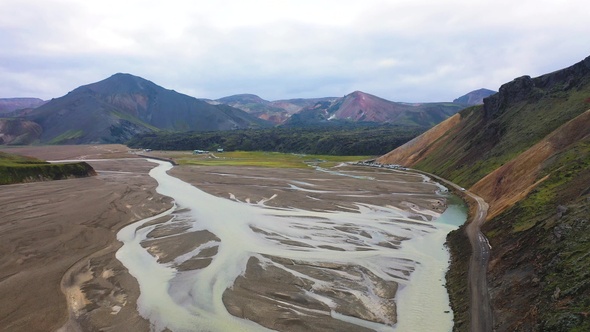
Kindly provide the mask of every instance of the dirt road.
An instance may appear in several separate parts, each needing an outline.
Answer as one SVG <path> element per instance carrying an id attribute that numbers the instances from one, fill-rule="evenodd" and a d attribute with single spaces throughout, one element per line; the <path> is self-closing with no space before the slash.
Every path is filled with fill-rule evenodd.
<path id="1" fill-rule="evenodd" d="M 471 332 L 487 332 L 492 331 L 493 321 L 492 313 L 487 285 L 487 268 L 491 249 L 488 240 L 480 229 L 486 218 L 488 209 L 488 205 L 482 198 L 447 180 L 432 174 L 416 170 L 412 170 L 434 178 L 452 187 L 468 196 L 476 202 L 476 209 L 472 219 L 467 226 L 466 230 L 472 249 L 473 253 L 470 260 L 468 273 L 469 283 Z"/>
<path id="2" fill-rule="evenodd" d="M 484 331 L 492 331 L 492 313 L 490 305 L 489 293 L 487 287 L 487 267 L 491 248 L 487 239 L 480 229 L 480 227 L 485 221 L 488 209 L 488 204 L 480 197 L 470 192 L 464 193 L 475 200 L 477 204 L 477 209 L 472 221 L 467 226 L 467 232 L 472 248 L 472 254 L 469 266 L 470 304 L 471 318 L 471 331 L 475 332 Z"/>

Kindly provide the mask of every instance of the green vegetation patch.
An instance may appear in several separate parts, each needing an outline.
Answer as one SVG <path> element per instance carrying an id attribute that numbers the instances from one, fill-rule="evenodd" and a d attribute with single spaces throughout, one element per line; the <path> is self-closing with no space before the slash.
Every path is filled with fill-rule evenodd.
<path id="1" fill-rule="evenodd" d="M 470 258 L 472 252 L 471 245 L 465 231 L 465 224 L 458 229 L 450 232 L 447 236 L 447 240 L 446 245 L 449 250 L 451 258 L 449 268 L 446 274 L 446 286 L 449 297 L 450 305 L 453 311 L 454 324 L 453 329 L 454 332 L 463 331 L 468 331 L 470 325 L 469 310 L 470 300 L 468 280 L 468 270 Z"/>
<path id="2" fill-rule="evenodd" d="M 139 119 L 138 118 L 124 112 L 112 110 L 111 109 L 110 113 L 121 119 L 126 120 L 130 122 L 140 126 L 141 127 L 145 127 L 150 129 L 155 132 L 161 131 L 160 130 L 160 129 Z"/>
<path id="3" fill-rule="evenodd" d="M 85 162 L 62 164 L 53 164 L 34 158 L 0 152 L 0 185 L 28 182 L 63 179 L 73 177 L 85 177 L 96 173 L 91 166 Z"/>
<path id="4" fill-rule="evenodd" d="M 7 153 L 0 151 L 0 166 L 16 166 L 30 164 L 48 164 L 47 162 L 36 158 Z"/>
<path id="5" fill-rule="evenodd" d="M 226 151 L 260 151 L 328 155 L 382 155 L 403 144 L 423 132 L 426 128 L 388 125 L 350 125 L 331 127 L 297 128 L 280 128 L 203 132 L 176 133 L 166 132 L 152 133 L 140 135 L 129 141 L 127 145 L 134 148 L 149 148 L 154 150 L 183 151 L 196 149 L 214 151 L 221 147 Z"/>
<path id="6" fill-rule="evenodd" d="M 518 217 L 513 224 L 514 230 L 516 232 L 527 230 L 545 219 L 548 214 L 554 213 L 556 208 L 561 205 L 566 205 L 576 198 L 582 193 L 590 191 L 590 139 L 576 143 L 572 148 L 571 148 L 557 155 L 545 164 L 540 177 L 548 176 L 547 180 L 544 181 L 528 195 L 526 199 L 516 204 L 514 209 L 518 212 Z"/>
<path id="7" fill-rule="evenodd" d="M 509 161 L 537 143 L 560 126 L 584 112 L 590 107 L 588 100 L 590 93 L 590 77 L 581 79 L 578 87 L 566 90 L 560 89 L 558 85 L 546 90 L 536 89 L 529 91 L 527 97 L 508 105 L 496 114 L 486 115 L 483 106 L 471 107 L 460 112 L 462 120 L 455 130 L 442 138 L 443 146 L 429 155 L 415 167 L 449 179 L 466 187 L 470 187 L 490 172 Z"/>
<path id="8" fill-rule="evenodd" d="M 69 130 L 65 132 L 49 141 L 47 144 L 54 145 L 66 143 L 69 141 L 74 140 L 83 136 L 84 133 L 83 130 Z"/>
<path id="9" fill-rule="evenodd" d="M 509 301 L 522 297 L 527 304 L 527 308 L 516 308 L 515 315 L 527 316 L 535 330 L 550 331 L 590 331 L 590 139 L 585 139 L 569 149 L 557 155 L 545 164 L 540 176 L 549 176 L 546 180 L 540 184 L 524 199 L 486 224 L 484 230 L 494 248 L 493 253 L 497 263 L 491 271 L 491 279 L 498 281 L 495 292 L 504 292 L 511 295 Z"/>
<path id="10" fill-rule="evenodd" d="M 331 167 L 344 162 L 365 160 L 371 158 L 368 156 L 342 156 L 320 155 L 313 155 L 255 151 L 233 151 L 229 152 L 189 155 L 191 154 L 184 154 L 176 156 L 170 155 L 178 164 L 183 165 L 220 166 L 246 166 L 259 167 L 282 168 L 304 168 L 310 165 L 316 165 L 322 167 Z"/>

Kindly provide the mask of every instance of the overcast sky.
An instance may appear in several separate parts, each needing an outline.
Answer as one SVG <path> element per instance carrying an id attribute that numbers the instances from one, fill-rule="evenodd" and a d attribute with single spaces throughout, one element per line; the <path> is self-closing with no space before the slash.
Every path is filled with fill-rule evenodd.
<path id="1" fill-rule="evenodd" d="M 342 96 L 358 89 L 393 101 L 450 101 L 468 92 L 482 87 L 497 90 L 501 84 L 523 75 L 538 76 L 573 64 L 590 55 L 590 4 L 585 0 L 361 0 L 210 0 L 206 1 L 146 0 L 0 0 L 0 97 L 36 97 L 47 99 L 61 96 L 79 86 L 101 80 L 121 71 L 140 76 L 164 87 L 197 97 L 214 99 L 238 93 L 254 93 L 267 100 L 307 97 Z"/>

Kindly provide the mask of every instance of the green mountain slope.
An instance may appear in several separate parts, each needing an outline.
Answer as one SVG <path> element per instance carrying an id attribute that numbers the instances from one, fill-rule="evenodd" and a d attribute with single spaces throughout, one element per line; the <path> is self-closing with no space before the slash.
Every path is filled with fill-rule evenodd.
<path id="1" fill-rule="evenodd" d="M 485 224 L 483 230 L 488 237 L 493 250 L 488 276 L 493 307 L 495 311 L 497 331 L 590 331 L 590 209 L 590 137 L 587 136 L 566 150 L 556 154 L 544 164 L 539 178 L 547 177 L 524 198 Z"/>
<path id="2" fill-rule="evenodd" d="M 590 225 L 590 61 L 589 57 L 573 66 L 535 78 L 524 76 L 503 85 L 498 93 L 484 99 L 484 105 L 468 108 L 403 146 L 377 159 L 383 163 L 397 163 L 428 171 L 449 179 L 466 187 L 482 197 L 490 204 L 488 219 L 483 227 L 492 247 L 488 276 L 495 326 L 497 331 L 590 331 L 590 249 L 589 245 Z M 453 265 L 448 280 L 451 290 L 451 298 L 456 308 L 465 308 L 465 296 L 460 290 L 465 284 L 465 274 L 458 265 Z M 449 237 L 449 244 L 456 258 L 465 255 L 465 238 L 455 233 Z M 458 330 L 470 325 L 461 324 Z M 464 317 L 456 320 L 464 322 Z"/>
<path id="3" fill-rule="evenodd" d="M 484 105 L 471 107 L 460 112 L 461 121 L 444 133 L 444 137 L 436 141 L 428 141 L 429 145 L 436 145 L 436 149 L 422 154 L 420 158 L 414 160 L 411 165 L 424 170 L 435 173 L 468 187 L 476 182 L 495 169 L 532 146 L 563 124 L 579 115 L 590 107 L 590 58 L 564 70 L 534 78 L 525 76 L 503 85 L 498 93 L 485 99 Z M 400 151 L 392 151 L 390 155 L 386 155 L 379 161 L 396 163 L 401 161 L 394 158 Z M 423 147 L 417 147 L 416 153 L 423 152 Z"/>

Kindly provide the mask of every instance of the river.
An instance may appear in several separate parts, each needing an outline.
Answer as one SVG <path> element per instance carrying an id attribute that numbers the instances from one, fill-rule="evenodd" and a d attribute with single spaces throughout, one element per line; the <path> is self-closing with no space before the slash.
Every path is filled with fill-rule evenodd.
<path id="1" fill-rule="evenodd" d="M 124 244 L 116 256 L 139 282 L 138 312 L 153 324 L 153 330 L 192 331 L 263 331 L 267 327 L 290 330 L 308 326 L 306 330 L 336 329 L 390 331 L 451 331 L 453 317 L 444 285 L 449 256 L 444 244 L 447 233 L 466 221 L 466 211 L 458 204 L 452 204 L 441 214 L 424 210 L 419 212 L 388 205 L 380 206 L 359 202 L 354 209 L 334 211 L 307 210 L 293 207 L 273 207 L 266 204 L 267 200 L 249 203 L 214 196 L 166 173 L 173 167 L 169 163 L 151 160 L 159 165 L 149 172 L 158 183 L 157 193 L 174 198 L 175 207 L 161 214 L 127 226 L 119 232 L 118 239 Z M 288 190 L 304 190 L 293 184 Z M 192 241 L 190 245 L 181 241 Z"/>

